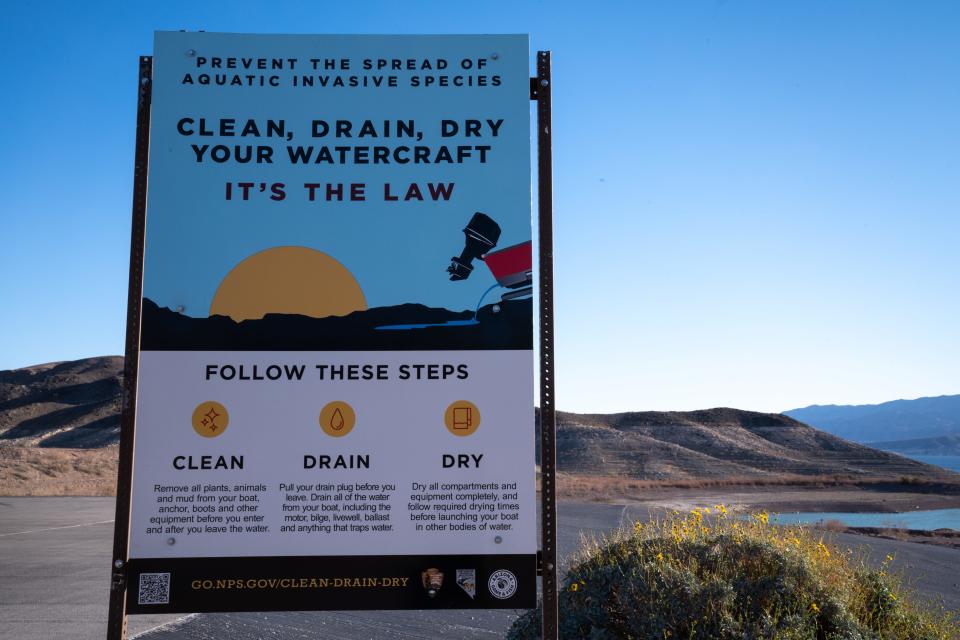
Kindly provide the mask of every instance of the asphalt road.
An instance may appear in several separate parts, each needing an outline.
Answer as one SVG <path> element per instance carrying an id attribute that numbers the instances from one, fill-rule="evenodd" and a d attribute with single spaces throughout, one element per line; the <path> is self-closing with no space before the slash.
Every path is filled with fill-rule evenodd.
<path id="1" fill-rule="evenodd" d="M 13 640 L 67 638 L 82 640 L 105 637 L 109 566 L 112 536 L 113 500 L 109 498 L 0 498 L 0 638 Z M 189 616 L 130 616 L 129 633 L 144 640 L 189 640 L 281 638 L 286 639 L 400 640 L 437 638 L 486 639 L 501 638 L 518 612 L 509 611 L 460 611 L 438 612 L 401 611 L 395 612 L 333 612 L 205 614 Z M 906 568 L 916 588 L 928 596 L 942 595 L 947 607 L 960 610 L 960 551 L 926 545 L 871 539 L 867 552 L 878 562 L 888 553 L 896 553 L 896 564 Z M 559 549 L 564 556 L 578 549 L 582 536 L 605 532 L 646 514 L 646 508 L 596 504 L 562 504 L 559 516 Z M 862 536 L 839 535 L 836 542 L 855 545 L 865 542 Z"/>

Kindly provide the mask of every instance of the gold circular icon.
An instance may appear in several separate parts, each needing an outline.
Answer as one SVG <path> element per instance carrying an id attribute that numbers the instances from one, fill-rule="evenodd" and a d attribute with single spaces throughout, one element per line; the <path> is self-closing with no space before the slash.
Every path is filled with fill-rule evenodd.
<path id="1" fill-rule="evenodd" d="M 341 437 L 347 435 L 354 427 L 356 420 L 355 412 L 351 406 L 345 402 L 341 401 L 333 401 L 324 406 L 320 413 L 319 420 L 320 426 L 326 434 L 335 437 Z"/>
<path id="2" fill-rule="evenodd" d="M 216 437 L 222 434 L 226 429 L 229 423 L 229 416 L 226 408 L 218 402 L 214 401 L 207 401 L 198 405 L 194 410 L 192 416 L 192 425 L 195 432 L 201 436 L 208 438 Z"/>
<path id="3" fill-rule="evenodd" d="M 465 400 L 459 400 L 450 404 L 445 411 L 444 420 L 447 429 L 453 434 L 457 436 L 468 436 L 474 433 L 480 425 L 480 413 L 475 404 Z"/>

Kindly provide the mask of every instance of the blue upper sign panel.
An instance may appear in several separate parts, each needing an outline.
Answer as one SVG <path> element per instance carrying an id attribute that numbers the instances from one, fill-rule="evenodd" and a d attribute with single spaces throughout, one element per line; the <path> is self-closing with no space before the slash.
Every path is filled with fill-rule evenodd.
<path id="1" fill-rule="evenodd" d="M 148 350 L 235 350 L 532 349 L 532 293 L 529 70 L 527 36 L 282 36 L 197 33 L 158 33 L 155 43 L 141 349 Z"/>

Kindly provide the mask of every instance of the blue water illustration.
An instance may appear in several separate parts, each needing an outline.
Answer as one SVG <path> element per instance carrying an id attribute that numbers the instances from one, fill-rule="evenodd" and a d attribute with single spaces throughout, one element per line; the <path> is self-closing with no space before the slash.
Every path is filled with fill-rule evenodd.
<path id="1" fill-rule="evenodd" d="M 473 318 L 464 320 L 453 320 L 442 323 L 408 324 L 388 325 L 376 327 L 375 330 L 402 330 L 421 329 L 431 327 L 443 327 L 466 326 L 475 325 L 479 324 L 477 317 L 483 301 L 489 292 L 501 286 L 498 284 L 494 284 L 484 291 L 477 303 Z"/>

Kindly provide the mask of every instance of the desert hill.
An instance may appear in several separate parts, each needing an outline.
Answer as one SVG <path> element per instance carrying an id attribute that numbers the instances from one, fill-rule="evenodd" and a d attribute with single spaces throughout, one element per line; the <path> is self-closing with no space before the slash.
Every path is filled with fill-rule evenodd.
<path id="1" fill-rule="evenodd" d="M 848 476 L 860 479 L 896 478 L 905 476 L 930 478 L 953 475 L 931 466 L 890 453 L 847 441 L 780 414 L 767 414 L 727 408 L 687 412 L 637 412 L 613 414 L 592 414 L 558 413 L 558 468 L 569 473 L 615 475 L 648 480 L 671 480 L 689 478 L 751 478 L 793 476 Z"/>
<path id="2" fill-rule="evenodd" d="M 119 356 L 105 356 L 72 361 L 43 364 L 15 370 L 0 371 L 0 443 L 45 447 L 92 448 L 107 446 L 119 441 L 119 414 L 120 410 L 123 358 Z"/>
<path id="3" fill-rule="evenodd" d="M 65 362 L 57 362 L 0 372 L 0 495 L 111 495 L 115 492 L 123 357 L 109 356 Z"/>
<path id="4" fill-rule="evenodd" d="M 724 481 L 843 477 L 855 482 L 905 478 L 938 482 L 942 479 L 956 481 L 957 475 L 895 454 L 850 442 L 783 415 L 720 408 L 693 412 L 642 412 L 611 414 L 558 413 L 558 469 L 564 473 L 581 476 L 613 476 L 654 482 L 701 479 Z M 0 372 L 0 494 L 71 494 L 110 493 L 115 481 L 123 357 L 111 356 L 53 363 Z"/>

